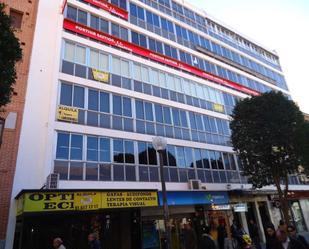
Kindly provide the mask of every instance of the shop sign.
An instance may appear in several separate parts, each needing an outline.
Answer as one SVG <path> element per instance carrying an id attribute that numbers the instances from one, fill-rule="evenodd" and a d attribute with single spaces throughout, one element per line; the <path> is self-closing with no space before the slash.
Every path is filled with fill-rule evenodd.
<path id="1" fill-rule="evenodd" d="M 223 105 L 219 104 L 215 104 L 217 103 L 213 104 L 214 109 L 215 111 L 223 113 L 224 112 L 224 108 Z"/>
<path id="2" fill-rule="evenodd" d="M 24 212 L 65 211 L 83 211 L 96 210 L 104 208 L 120 208 L 145 207 L 158 206 L 158 199 L 156 191 L 131 191 L 125 192 L 121 191 L 107 192 L 102 192 L 91 191 L 87 192 L 36 192 L 26 193 L 19 197 L 17 201 L 17 216 Z"/>
<path id="3" fill-rule="evenodd" d="M 211 210 L 230 210 L 231 208 L 232 207 L 228 204 L 224 205 L 217 205 L 213 204 L 215 205 L 211 205 Z"/>
<path id="4" fill-rule="evenodd" d="M 101 70 L 96 69 L 92 69 L 93 78 L 98 81 L 108 83 L 109 81 L 109 73 L 101 71 Z"/>
<path id="5" fill-rule="evenodd" d="M 83 1 L 91 4 L 104 10 L 122 18 L 126 20 L 128 20 L 128 12 L 119 7 L 115 5 L 111 4 L 108 2 L 104 0 L 83 0 Z"/>
<path id="6" fill-rule="evenodd" d="M 234 204 L 234 211 L 237 212 L 247 212 L 248 210 L 247 203 L 236 203 L 238 204 Z"/>
<path id="7" fill-rule="evenodd" d="M 77 33 L 96 40 L 122 49 L 127 51 L 150 59 L 173 67 L 188 72 L 197 76 L 214 82 L 221 85 L 226 86 L 241 92 L 251 95 L 256 96 L 261 94 L 254 90 L 231 81 L 224 79 L 212 74 L 206 72 L 190 65 L 166 56 L 160 54 L 128 42 L 117 38 L 108 34 L 98 31 L 94 29 L 78 23 L 68 19 L 65 19 L 63 25 L 64 29 Z"/>
<path id="8" fill-rule="evenodd" d="M 57 115 L 57 119 L 59 120 L 73 122 L 78 122 L 78 109 L 76 108 L 65 106 L 58 106 Z"/>

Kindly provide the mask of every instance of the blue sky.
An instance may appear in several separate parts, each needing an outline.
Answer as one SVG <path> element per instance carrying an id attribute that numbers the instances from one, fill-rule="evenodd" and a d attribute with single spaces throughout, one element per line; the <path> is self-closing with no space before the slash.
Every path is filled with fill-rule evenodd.
<path id="1" fill-rule="evenodd" d="M 215 0 L 186 0 L 191 4 L 204 9 L 207 13 L 232 27 L 268 48 L 276 50 L 280 58 L 281 65 L 283 69 L 293 100 L 297 102 L 303 112 L 309 113 L 309 41 L 309 0 Z"/>

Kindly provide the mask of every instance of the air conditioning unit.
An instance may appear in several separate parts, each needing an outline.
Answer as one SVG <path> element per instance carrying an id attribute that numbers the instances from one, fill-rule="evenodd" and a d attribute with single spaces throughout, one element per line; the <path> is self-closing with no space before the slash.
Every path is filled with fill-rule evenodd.
<path id="1" fill-rule="evenodd" d="M 48 175 L 46 183 L 46 189 L 56 189 L 58 188 L 59 178 L 59 174 L 57 173 L 52 173 Z"/>
<path id="2" fill-rule="evenodd" d="M 201 188 L 201 182 L 200 180 L 192 179 L 190 180 L 189 181 L 189 189 L 194 190 L 200 190 Z"/>

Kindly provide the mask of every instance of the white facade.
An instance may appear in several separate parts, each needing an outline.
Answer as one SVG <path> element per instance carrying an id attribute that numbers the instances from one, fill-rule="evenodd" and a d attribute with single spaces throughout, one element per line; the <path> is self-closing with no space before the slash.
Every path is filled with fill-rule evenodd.
<path id="1" fill-rule="evenodd" d="M 6 249 L 12 249 L 15 226 L 15 196 L 23 189 L 41 189 L 45 183 L 46 177 L 55 170 L 53 165 L 56 155 L 57 131 L 62 131 L 90 135 L 101 135 L 116 138 L 151 142 L 153 136 L 143 134 L 62 122 L 56 120 L 56 113 L 59 102 L 60 86 L 60 81 L 73 83 L 83 86 L 156 103 L 222 119 L 229 120 L 228 115 L 183 104 L 138 92 L 130 91 L 126 89 L 81 78 L 60 72 L 61 62 L 64 40 L 73 41 L 89 47 L 161 70 L 225 92 L 241 98 L 247 95 L 237 91 L 157 63 L 96 42 L 64 31 L 63 26 L 63 16 L 61 12 L 62 0 L 43 0 L 39 2 L 37 21 L 35 32 L 24 115 L 20 139 L 18 155 L 12 195 L 9 222 L 7 232 Z M 155 182 L 97 181 L 76 181 L 61 180 L 59 185 L 61 189 L 148 189 L 161 189 L 161 182 Z M 165 42 L 187 52 L 201 56 L 199 53 L 118 18 L 105 11 L 97 9 L 74 0 L 69 0 L 68 3 L 86 11 L 92 13 L 136 31 Z M 227 146 L 168 138 L 167 142 L 174 145 L 233 153 L 232 147 Z M 275 89 L 280 89 L 267 82 L 234 68 L 231 66 L 205 55 L 206 59 L 242 75 L 246 76 Z M 207 190 L 226 190 L 230 187 L 225 183 L 203 183 Z M 187 183 L 167 183 L 168 190 L 189 190 Z M 231 189 L 250 188 L 249 185 L 239 183 L 231 185 Z M 138 1 L 133 0 L 132 2 L 154 11 L 154 13 L 159 12 Z M 292 189 L 309 189 L 309 186 L 302 186 L 294 185 Z M 308 210 L 308 203 L 302 202 L 301 206 Z M 157 13 L 169 19 L 174 19 L 164 14 Z M 288 91 L 282 90 L 287 95 Z"/>

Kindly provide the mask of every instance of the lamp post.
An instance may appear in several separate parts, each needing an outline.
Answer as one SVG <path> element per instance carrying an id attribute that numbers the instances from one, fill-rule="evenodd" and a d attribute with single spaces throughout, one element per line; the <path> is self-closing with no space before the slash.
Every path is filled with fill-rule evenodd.
<path id="1" fill-rule="evenodd" d="M 163 167 L 163 153 L 166 148 L 167 142 L 165 138 L 161 137 L 154 137 L 152 141 L 153 146 L 156 151 L 157 151 L 159 155 L 160 167 L 160 174 L 162 190 L 163 208 L 164 220 L 165 232 L 166 236 L 165 239 L 165 247 L 166 249 L 170 249 L 170 245 L 171 239 L 169 223 L 169 212 L 167 200 L 166 184 L 165 183 Z"/>

